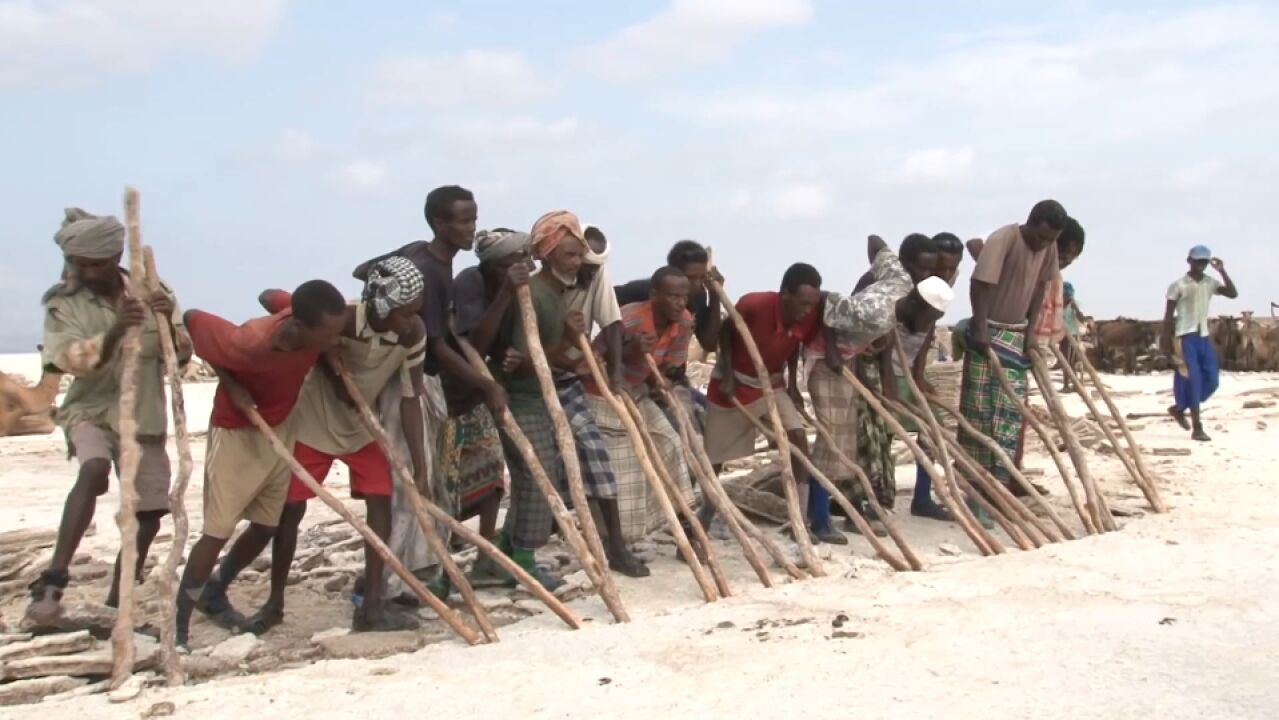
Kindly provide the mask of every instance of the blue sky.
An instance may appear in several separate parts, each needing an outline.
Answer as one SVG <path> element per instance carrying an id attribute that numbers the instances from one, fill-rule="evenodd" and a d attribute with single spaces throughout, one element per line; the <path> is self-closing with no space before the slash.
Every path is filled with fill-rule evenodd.
<path id="1" fill-rule="evenodd" d="M 0 0 L 0 350 L 31 350 L 40 336 L 39 294 L 57 278 L 60 259 L 51 239 L 65 205 L 118 214 L 126 183 L 142 191 L 143 234 L 184 304 L 243 320 L 254 312 L 257 291 L 322 276 L 355 293 L 348 271 L 364 257 L 426 235 L 421 202 L 432 186 L 457 182 L 477 192 L 481 225 L 526 228 L 542 212 L 564 206 L 603 228 L 614 242 L 611 271 L 618 281 L 651 274 L 673 241 L 688 236 L 710 243 L 734 293 L 774 287 L 788 263 L 807 260 L 822 269 L 828 287 L 848 290 L 865 267 L 864 237 L 873 231 L 894 242 L 913 231 L 981 236 L 1018 219 L 1043 196 L 1059 198 L 1089 231 L 1086 253 L 1068 272 L 1087 313 L 1155 318 L 1191 244 L 1207 243 L 1224 259 L 1242 290 L 1239 301 L 1218 300 L 1219 312 L 1259 311 L 1278 298 L 1270 234 L 1279 142 L 1279 6 L 1249 3 L 1008 1 L 863 3 L 828 0 L 672 0 L 660 2 L 287 2 L 283 0 Z M 962 297 L 949 317 L 968 310 Z"/>

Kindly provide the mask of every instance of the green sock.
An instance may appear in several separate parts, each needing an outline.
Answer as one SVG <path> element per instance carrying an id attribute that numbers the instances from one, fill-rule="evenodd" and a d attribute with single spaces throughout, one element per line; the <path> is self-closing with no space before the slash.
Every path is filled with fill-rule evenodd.
<path id="1" fill-rule="evenodd" d="M 503 529 L 499 534 L 497 542 L 497 546 L 501 551 L 509 556 L 512 555 L 513 547 L 509 534 Z"/>
<path id="2" fill-rule="evenodd" d="M 535 567 L 535 555 L 534 550 L 530 549 L 514 548 L 510 555 L 513 560 L 525 570 L 529 572 L 533 571 Z"/>

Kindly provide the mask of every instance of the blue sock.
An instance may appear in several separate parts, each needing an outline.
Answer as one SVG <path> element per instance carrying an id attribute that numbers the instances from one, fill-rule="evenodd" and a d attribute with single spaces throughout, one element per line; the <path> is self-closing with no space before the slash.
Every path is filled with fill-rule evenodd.
<path id="1" fill-rule="evenodd" d="M 925 469 L 923 465 L 917 463 L 916 470 L 916 478 L 913 497 L 912 504 L 917 505 L 927 504 L 932 502 L 931 493 L 931 477 Z"/>
<path id="2" fill-rule="evenodd" d="M 823 531 L 831 529 L 830 495 L 822 485 L 810 479 L 809 484 L 809 493 L 807 513 L 811 527 L 815 530 Z"/>

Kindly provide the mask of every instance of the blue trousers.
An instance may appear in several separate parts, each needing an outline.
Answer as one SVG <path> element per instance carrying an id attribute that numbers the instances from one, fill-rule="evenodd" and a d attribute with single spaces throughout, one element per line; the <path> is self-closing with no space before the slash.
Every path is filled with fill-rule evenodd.
<path id="1" fill-rule="evenodd" d="M 1212 396 L 1219 384 L 1219 369 L 1217 353 L 1215 347 L 1209 338 L 1197 333 L 1180 336 L 1177 340 L 1181 345 L 1182 354 L 1189 376 L 1183 377 L 1180 372 L 1174 372 L 1174 396 L 1177 409 L 1182 410 L 1195 408 Z"/>

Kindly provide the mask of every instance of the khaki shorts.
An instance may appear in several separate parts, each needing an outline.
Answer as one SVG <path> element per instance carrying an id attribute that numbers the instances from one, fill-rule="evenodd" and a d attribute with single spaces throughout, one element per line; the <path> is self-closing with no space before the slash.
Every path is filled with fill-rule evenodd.
<path id="1" fill-rule="evenodd" d="M 163 440 L 140 442 L 141 453 L 134 487 L 138 495 L 137 512 L 167 511 L 169 507 L 168 494 L 171 476 L 171 466 Z M 117 433 L 88 422 L 78 422 L 68 431 L 67 436 L 73 453 L 81 465 L 93 459 L 103 459 L 115 465 L 118 476 L 119 470 L 119 437 Z"/>
<path id="2" fill-rule="evenodd" d="M 210 427 L 205 464 L 203 533 L 219 539 L 229 539 L 240 521 L 244 520 L 268 527 L 276 527 L 286 502 L 292 470 L 288 461 L 277 454 L 266 437 L 256 427 L 230 428 Z M 291 454 L 294 448 L 293 422 L 288 420 L 273 429 Z"/>
<path id="3" fill-rule="evenodd" d="M 704 439 L 706 451 L 712 464 L 719 464 L 753 454 L 758 431 L 748 418 L 736 407 L 723 407 L 712 401 L 707 404 Z M 803 421 L 787 392 L 774 390 L 773 394 L 782 424 L 787 431 L 804 429 Z M 744 407 L 750 415 L 761 420 L 765 426 L 769 426 L 768 411 L 766 399 L 762 397 Z"/>

